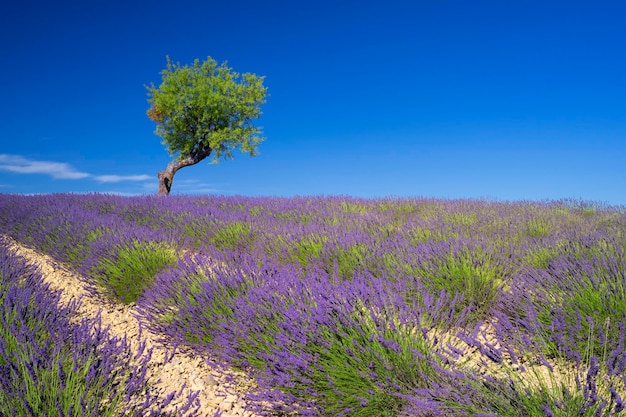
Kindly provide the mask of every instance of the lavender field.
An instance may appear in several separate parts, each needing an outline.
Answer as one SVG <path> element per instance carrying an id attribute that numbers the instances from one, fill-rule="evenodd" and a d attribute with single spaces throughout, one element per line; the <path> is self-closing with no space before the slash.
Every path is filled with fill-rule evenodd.
<path id="1" fill-rule="evenodd" d="M 511 202 L 425 199 L 360 199 L 345 197 L 250 198 L 246 197 L 130 197 L 61 194 L 32 196 L 0 195 L 0 233 L 47 254 L 77 270 L 96 291 L 122 304 L 135 304 L 146 327 L 163 335 L 164 343 L 189 346 L 198 355 L 254 376 L 259 388 L 247 395 L 247 405 L 258 415 L 283 416 L 609 416 L 625 414 L 623 398 L 626 393 L 626 209 L 581 201 Z M 125 415 L 159 415 L 141 377 L 141 364 L 132 364 L 123 343 L 85 330 L 98 323 L 71 324 L 37 275 L 5 247 L 0 245 L 0 321 L 0 415 L 115 415 L 129 398 L 142 398 L 145 408 L 126 407 Z M 111 366 L 113 360 L 128 364 L 128 369 Z M 45 391 L 44 399 L 33 393 Z"/>

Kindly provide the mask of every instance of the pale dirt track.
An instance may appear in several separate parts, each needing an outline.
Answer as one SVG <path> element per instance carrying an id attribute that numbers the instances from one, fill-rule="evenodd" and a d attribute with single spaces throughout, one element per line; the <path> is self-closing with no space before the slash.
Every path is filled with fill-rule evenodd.
<path id="1" fill-rule="evenodd" d="M 165 360 L 172 354 L 172 349 L 158 342 L 159 337 L 145 329 L 140 330 L 140 324 L 136 317 L 134 305 L 128 306 L 111 302 L 89 292 L 87 284 L 68 268 L 48 256 L 26 247 L 13 240 L 4 237 L 17 253 L 40 270 L 46 283 L 61 293 L 60 302 L 66 304 L 79 298 L 80 304 L 75 319 L 78 320 L 100 314 L 103 327 L 108 327 L 110 335 L 128 339 L 133 350 L 137 351 L 141 342 L 145 341 L 146 349 L 152 349 L 152 355 L 148 367 L 148 381 L 153 390 L 161 399 L 174 391 L 178 392 L 186 384 L 182 395 L 179 400 L 170 404 L 167 411 L 172 411 L 186 402 L 187 395 L 192 392 L 199 392 L 197 399 L 200 407 L 197 416 L 213 416 L 219 409 L 224 417 L 253 417 L 253 413 L 246 411 L 242 393 L 254 387 L 254 382 L 243 374 L 212 367 L 205 358 L 178 349 L 170 360 Z M 235 384 L 227 382 L 228 377 L 234 377 Z"/>

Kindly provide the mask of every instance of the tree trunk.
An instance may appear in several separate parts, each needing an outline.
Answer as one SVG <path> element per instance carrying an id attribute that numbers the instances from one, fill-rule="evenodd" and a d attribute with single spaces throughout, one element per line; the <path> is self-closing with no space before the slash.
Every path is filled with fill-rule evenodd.
<path id="1" fill-rule="evenodd" d="M 167 171 L 161 171 L 157 174 L 159 182 L 158 189 L 158 196 L 165 196 L 169 195 L 175 171 L 165 170 Z M 168 167 L 169 169 L 169 164 Z"/>
<path id="2" fill-rule="evenodd" d="M 181 168 L 188 166 L 194 165 L 206 158 L 211 154 L 212 149 L 206 148 L 194 153 L 193 155 L 182 159 L 178 159 L 173 161 L 168 164 L 166 170 L 158 172 L 157 176 L 159 181 L 158 192 L 158 196 L 168 196 L 170 192 L 175 173 Z"/>

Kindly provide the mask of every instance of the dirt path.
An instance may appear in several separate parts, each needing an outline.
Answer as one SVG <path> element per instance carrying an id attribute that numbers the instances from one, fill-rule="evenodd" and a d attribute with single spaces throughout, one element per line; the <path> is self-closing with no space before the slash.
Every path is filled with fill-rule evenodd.
<path id="1" fill-rule="evenodd" d="M 179 392 L 184 383 L 186 387 L 178 402 L 170 403 L 170 411 L 186 402 L 187 395 L 192 392 L 199 392 L 197 399 L 200 404 L 198 416 L 213 416 L 219 409 L 224 417 L 253 417 L 252 413 L 244 410 L 245 404 L 241 394 L 254 386 L 254 382 L 242 374 L 213 368 L 206 359 L 180 350 L 176 351 L 171 360 L 166 361 L 172 350 L 157 342 L 158 336 L 144 329 L 140 331 L 140 324 L 136 318 L 134 305 L 128 306 L 111 302 L 100 297 L 95 296 L 87 290 L 87 285 L 72 271 L 48 256 L 26 247 L 11 239 L 5 238 L 18 254 L 41 270 L 44 279 L 53 288 L 61 291 L 61 303 L 65 304 L 78 297 L 81 301 L 76 317 L 77 321 L 86 317 L 95 317 L 100 311 L 102 326 L 108 326 L 110 335 L 128 339 L 136 352 L 141 341 L 145 341 L 147 349 L 153 349 L 148 368 L 149 383 L 162 398 L 174 391 Z M 229 376 L 234 378 L 235 383 L 226 382 Z"/>

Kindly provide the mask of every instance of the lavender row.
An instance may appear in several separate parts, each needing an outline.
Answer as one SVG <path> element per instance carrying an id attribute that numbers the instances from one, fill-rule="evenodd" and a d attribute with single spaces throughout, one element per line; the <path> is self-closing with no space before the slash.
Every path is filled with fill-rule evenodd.
<path id="1" fill-rule="evenodd" d="M 170 415 L 161 411 L 162 404 L 150 392 L 145 378 L 148 352 L 131 352 L 127 342 L 110 336 L 98 318 L 82 320 L 78 325 L 69 321 L 77 309 L 78 304 L 61 305 L 59 301 L 60 295 L 44 283 L 40 273 L 11 251 L 5 243 L 0 242 L 0 415 L 41 416 L 161 416 Z"/>
<path id="2" fill-rule="evenodd" d="M 587 334 L 586 343 L 603 345 L 604 355 L 597 355 L 588 350 L 574 362 L 565 354 L 543 354 L 541 343 L 555 343 L 558 350 L 569 346 L 553 338 L 529 337 L 519 324 L 500 312 L 495 311 L 494 333 L 488 338 L 482 322 L 471 328 L 460 327 L 469 308 L 458 309 L 459 297 L 450 298 L 444 291 L 436 295 L 424 287 L 416 290 L 417 295 L 407 302 L 405 284 L 357 273 L 350 281 L 332 280 L 322 271 L 303 273 L 289 265 L 263 264 L 252 258 L 242 260 L 238 269 L 215 265 L 212 260 L 199 255 L 181 260 L 177 268 L 161 273 L 138 304 L 144 320 L 171 340 L 193 346 L 200 355 L 210 352 L 219 356 L 226 365 L 243 368 L 256 377 L 260 389 L 248 397 L 256 412 L 265 415 L 333 416 L 408 415 L 458 416 L 465 415 L 515 416 L 549 415 L 570 416 L 614 415 L 623 412 L 624 374 L 626 361 L 624 324 L 619 325 L 616 344 L 607 344 L 606 329 L 594 329 Z"/>

